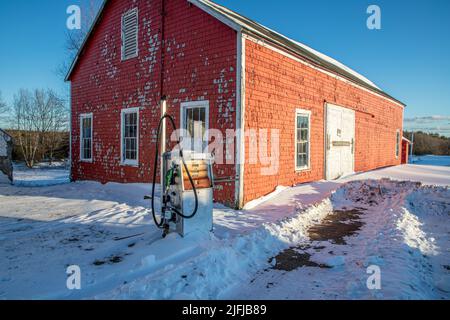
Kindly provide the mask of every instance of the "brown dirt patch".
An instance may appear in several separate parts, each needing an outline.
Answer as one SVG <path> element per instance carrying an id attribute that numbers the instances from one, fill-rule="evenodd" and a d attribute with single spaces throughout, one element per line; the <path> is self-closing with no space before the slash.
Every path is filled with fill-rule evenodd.
<path id="1" fill-rule="evenodd" d="M 353 208 L 355 209 L 336 210 L 330 214 L 319 224 L 311 227 L 308 231 L 308 235 L 312 241 L 330 241 L 336 244 L 342 245 L 346 245 L 344 238 L 355 234 L 365 224 L 359 219 L 365 209 L 361 208 Z M 272 263 L 274 258 L 276 262 L 272 269 L 287 271 L 291 271 L 301 267 L 308 267 L 331 268 L 330 266 L 324 264 L 320 264 L 310 260 L 311 254 L 306 251 L 313 248 L 317 252 L 327 247 L 321 246 L 301 245 L 301 246 L 289 248 L 281 252 L 275 257 L 270 259 L 268 263 Z"/>
<path id="2" fill-rule="evenodd" d="M 343 245 L 347 244 L 344 238 L 355 234 L 365 224 L 359 219 L 364 209 L 360 208 L 355 209 L 347 210 L 336 210 L 325 218 L 321 223 L 311 227 L 308 231 L 308 234 L 311 240 L 316 241 L 331 241 L 336 244 Z"/>
<path id="3" fill-rule="evenodd" d="M 326 268 L 330 268 L 329 266 L 310 261 L 311 254 L 304 252 L 300 251 L 305 249 L 300 247 L 298 248 L 290 248 L 283 251 L 275 257 L 276 263 L 273 269 L 287 271 L 291 271 L 301 267 L 313 267 Z M 268 261 L 272 263 L 272 259 Z"/>

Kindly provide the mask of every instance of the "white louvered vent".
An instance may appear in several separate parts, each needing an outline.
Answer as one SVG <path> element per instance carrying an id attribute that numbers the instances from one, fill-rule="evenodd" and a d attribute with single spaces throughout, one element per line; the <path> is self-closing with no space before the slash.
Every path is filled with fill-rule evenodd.
<path id="1" fill-rule="evenodd" d="M 138 12 L 137 7 L 123 14 L 122 19 L 122 60 L 125 60 L 139 56 L 138 55 Z"/>

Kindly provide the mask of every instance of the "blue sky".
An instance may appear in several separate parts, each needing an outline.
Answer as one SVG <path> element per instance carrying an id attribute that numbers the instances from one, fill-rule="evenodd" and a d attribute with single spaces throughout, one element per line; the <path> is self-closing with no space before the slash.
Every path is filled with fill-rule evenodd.
<path id="1" fill-rule="evenodd" d="M 266 1 L 260 0 L 215 0 L 220 3 L 290 37 L 333 57 L 366 76 L 383 89 L 408 105 L 405 111 L 405 128 L 423 128 L 450 136 L 450 40 L 450 18 L 450 0 L 371 0 L 348 0 L 344 1 L 318 0 L 313 1 L 291 0 Z M 6 101 L 10 103 L 15 92 L 20 88 L 52 88 L 62 91 L 66 87 L 55 71 L 65 56 L 66 8 L 72 4 L 80 4 L 81 0 L 36 0 L 0 1 L 0 38 L 2 45 L 0 52 L 0 88 Z M 371 4 L 379 5 L 382 13 L 382 30 L 369 30 L 366 26 L 366 9 Z"/>

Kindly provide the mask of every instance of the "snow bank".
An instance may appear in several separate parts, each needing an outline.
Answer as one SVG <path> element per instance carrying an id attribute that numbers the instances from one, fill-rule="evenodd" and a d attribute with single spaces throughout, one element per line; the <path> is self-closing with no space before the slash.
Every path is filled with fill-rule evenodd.
<path id="1" fill-rule="evenodd" d="M 248 281 L 250 276 L 258 270 L 270 266 L 268 259 L 282 250 L 307 239 L 306 230 L 312 225 L 319 222 L 323 218 L 332 210 L 331 202 L 327 200 L 310 208 L 293 218 L 288 219 L 280 223 L 265 224 L 256 230 L 246 235 L 229 240 L 220 241 L 216 239 L 207 245 L 207 250 L 199 256 L 178 265 L 166 267 L 163 271 L 132 282 L 108 293 L 97 296 L 97 298 L 106 299 L 218 299 L 228 290 L 240 283 Z"/>
<path id="2" fill-rule="evenodd" d="M 271 193 L 262 197 L 259 198 L 251 201 L 246 204 L 243 209 L 246 210 L 250 210 L 255 208 L 261 204 L 271 199 L 272 199 L 288 188 L 289 187 L 281 186 L 277 186 L 275 190 Z"/>
<path id="3" fill-rule="evenodd" d="M 328 298 L 441 298 L 448 290 L 448 272 L 443 266 L 448 265 L 450 244 L 448 218 L 450 193 L 447 188 L 421 187 L 417 183 L 373 180 L 350 182 L 346 180 L 332 182 L 321 181 L 288 188 L 252 209 L 237 211 L 215 204 L 214 209 L 214 235 L 197 234 L 183 239 L 174 233 L 162 241 L 160 231 L 153 225 L 148 204 L 142 197 L 150 192 L 150 185 L 83 182 L 39 188 L 24 188 L 8 185 L 0 185 L 0 242 L 0 255 L 3 259 L 0 264 L 0 298 L 62 299 L 99 298 L 137 299 L 186 298 L 200 299 L 231 298 L 295 299 Z M 319 243 L 326 248 L 316 253 L 315 245 L 311 247 L 311 261 L 321 262 L 334 268 L 328 269 L 303 268 L 283 275 L 263 271 L 270 267 L 268 260 L 286 248 L 309 242 L 307 230 L 337 208 L 358 206 L 371 207 L 365 200 L 373 192 L 372 200 L 378 202 L 362 217 L 365 224 L 357 236 L 346 239 L 348 246 L 338 246 L 327 242 Z M 450 184 L 450 168 L 408 165 L 379 170 L 355 176 L 351 179 L 378 179 L 386 176 L 446 184 Z M 65 267 L 72 264 L 80 265 L 83 273 L 83 291 L 67 292 Z M 382 267 L 383 292 L 368 292 L 366 286 L 366 267 L 373 263 Z M 279 285 L 269 292 L 266 284 L 274 282 L 271 276 L 279 277 Z M 263 273 L 261 280 L 251 281 Z"/>
<path id="4" fill-rule="evenodd" d="M 450 298 L 450 277 L 449 268 L 450 228 L 449 224 L 450 212 L 450 189 L 447 187 L 426 186 L 412 192 L 407 198 L 407 203 L 404 209 L 404 215 L 398 224 L 398 228 L 403 231 L 404 236 L 404 240 L 408 247 L 419 253 L 415 255 L 414 266 L 423 266 L 421 273 L 416 272 L 415 276 L 421 280 L 416 286 L 422 287 L 425 280 L 430 292 L 428 296 L 433 295 L 437 298 Z"/>
<path id="5" fill-rule="evenodd" d="M 414 182 L 400 182 L 387 179 L 349 182 L 338 189 L 331 197 L 333 209 L 358 208 L 364 213 L 360 216 L 363 225 L 356 235 L 345 237 L 346 245 L 341 245 L 327 241 L 303 243 L 305 250 L 310 256 L 310 261 L 320 264 L 324 264 L 332 268 L 302 267 L 288 273 L 272 269 L 255 275 L 253 281 L 241 284 L 225 297 L 231 299 L 424 299 L 450 299 L 450 276 L 448 270 L 450 239 L 449 235 L 450 189 L 443 187 L 422 186 Z M 367 286 L 367 270 L 368 266 L 377 266 L 381 272 L 381 290 L 370 290 Z"/>

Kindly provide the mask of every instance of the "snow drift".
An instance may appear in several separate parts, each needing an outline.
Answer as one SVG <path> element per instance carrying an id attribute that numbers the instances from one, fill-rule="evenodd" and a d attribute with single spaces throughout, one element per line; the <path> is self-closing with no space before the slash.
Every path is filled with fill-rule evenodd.
<path id="1" fill-rule="evenodd" d="M 258 296 L 268 289 L 253 286 L 250 280 L 269 269 L 274 262 L 271 258 L 284 249 L 310 242 L 306 231 L 339 208 L 360 207 L 367 211 L 363 217 L 364 227 L 357 235 L 347 239 L 348 245 L 340 247 L 330 243 L 320 243 L 327 249 L 320 252 L 311 252 L 313 260 L 327 264 L 331 269 L 302 268 L 301 286 L 305 288 L 312 287 L 302 295 L 290 298 L 329 298 L 335 296 L 352 299 L 387 298 L 423 299 L 449 297 L 448 286 L 449 280 L 444 261 L 448 256 L 448 221 L 450 209 L 448 188 L 438 187 L 421 187 L 419 183 L 409 182 L 399 182 L 383 179 L 351 182 L 338 189 L 331 197 L 298 213 L 295 217 L 276 223 L 265 224 L 253 232 L 228 240 L 213 239 L 205 244 L 203 254 L 176 265 L 170 265 L 159 272 L 144 277 L 96 297 L 112 299 L 184 299 L 265 298 Z M 366 286 L 366 268 L 373 264 L 380 265 L 383 272 L 383 291 L 369 291 Z M 329 288 L 328 293 L 316 297 L 313 292 L 318 281 Z M 282 288 L 283 296 L 269 296 L 269 298 L 285 298 L 295 282 L 290 279 Z M 434 236 L 423 226 L 433 223 Z M 332 250 L 336 252 L 331 255 L 326 252 Z"/>

